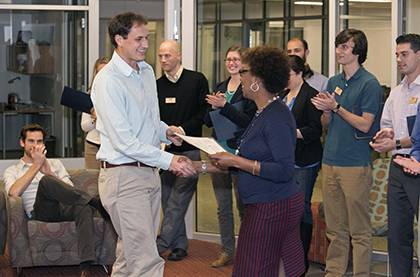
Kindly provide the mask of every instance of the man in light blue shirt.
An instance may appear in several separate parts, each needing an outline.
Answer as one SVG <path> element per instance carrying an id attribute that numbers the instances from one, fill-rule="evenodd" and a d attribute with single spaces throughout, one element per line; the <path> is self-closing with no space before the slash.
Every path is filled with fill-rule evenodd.
<path id="1" fill-rule="evenodd" d="M 161 194 L 160 180 L 157 168 L 169 170 L 180 176 L 190 176 L 196 173 L 190 160 L 186 157 L 174 155 L 160 150 L 160 143 L 173 143 L 179 146 L 181 142 L 174 133 L 184 133 L 181 129 L 173 126 L 168 127 L 164 122 L 160 121 L 155 76 L 151 67 L 144 61 L 148 44 L 148 34 L 147 21 L 143 16 L 132 13 L 125 13 L 113 17 L 108 28 L 110 38 L 115 50 L 111 60 L 96 77 L 92 89 L 92 98 L 97 115 L 97 129 L 100 133 L 101 145 L 96 158 L 101 161 L 101 170 L 99 180 L 99 193 L 104 206 L 110 216 L 119 238 L 117 243 L 116 258 L 113 268 L 113 276 L 163 276 L 164 260 L 159 256 L 155 242 L 159 223 L 160 201 Z"/>

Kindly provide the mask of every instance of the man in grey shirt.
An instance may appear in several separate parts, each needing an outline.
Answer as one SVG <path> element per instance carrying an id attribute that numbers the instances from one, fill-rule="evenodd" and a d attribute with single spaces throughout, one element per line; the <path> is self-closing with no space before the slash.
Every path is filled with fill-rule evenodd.
<path id="1" fill-rule="evenodd" d="M 305 61 L 306 69 L 303 76 L 305 80 L 310 86 L 314 88 L 318 91 L 325 91 L 327 86 L 328 78 L 321 74 L 317 72 L 312 70 L 307 62 L 307 58 L 309 54 L 308 44 L 306 40 L 296 37 L 288 41 L 287 46 L 287 53 L 290 57 L 290 55 L 296 55 L 300 57 Z"/>

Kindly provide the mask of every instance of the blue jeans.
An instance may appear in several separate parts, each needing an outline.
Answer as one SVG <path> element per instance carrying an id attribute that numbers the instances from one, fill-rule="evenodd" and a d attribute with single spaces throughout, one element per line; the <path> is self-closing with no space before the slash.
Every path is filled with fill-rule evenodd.
<path id="1" fill-rule="evenodd" d="M 303 217 L 302 222 L 310 224 L 313 222 L 311 208 L 311 200 L 313 192 L 314 185 L 320 168 L 320 164 L 316 165 L 316 166 L 308 168 L 295 168 L 295 176 L 298 187 L 304 192 L 304 213 Z"/>

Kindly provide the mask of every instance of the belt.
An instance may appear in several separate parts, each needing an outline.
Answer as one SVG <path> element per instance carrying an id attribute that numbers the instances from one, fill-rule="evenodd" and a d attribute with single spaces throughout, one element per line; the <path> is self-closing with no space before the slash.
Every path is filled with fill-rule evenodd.
<path id="1" fill-rule="evenodd" d="M 101 161 L 100 164 L 101 164 L 101 168 L 112 168 L 122 166 L 131 166 L 140 167 L 144 167 L 155 168 L 153 167 L 140 162 L 134 162 L 119 164 L 112 164 L 105 161 Z"/>

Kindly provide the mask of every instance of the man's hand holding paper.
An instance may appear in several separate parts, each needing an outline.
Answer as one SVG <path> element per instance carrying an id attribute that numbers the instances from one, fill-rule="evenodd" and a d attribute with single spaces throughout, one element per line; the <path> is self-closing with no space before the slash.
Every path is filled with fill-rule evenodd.
<path id="1" fill-rule="evenodd" d="M 182 142 L 182 138 L 176 135 L 178 134 L 185 135 L 185 133 L 183 129 L 179 127 L 173 126 L 169 126 L 169 127 L 166 131 L 166 135 L 168 140 L 170 140 L 173 144 L 177 146 L 181 146 Z"/>

